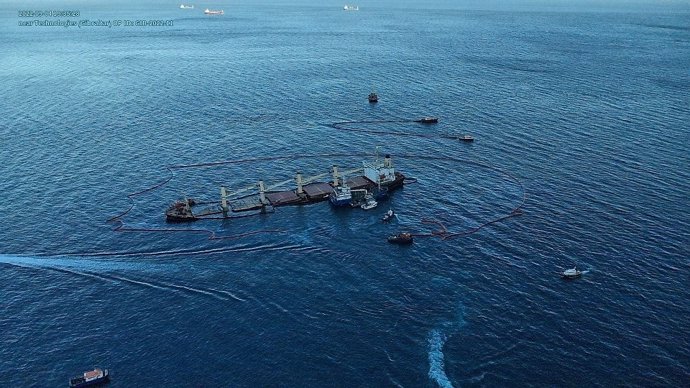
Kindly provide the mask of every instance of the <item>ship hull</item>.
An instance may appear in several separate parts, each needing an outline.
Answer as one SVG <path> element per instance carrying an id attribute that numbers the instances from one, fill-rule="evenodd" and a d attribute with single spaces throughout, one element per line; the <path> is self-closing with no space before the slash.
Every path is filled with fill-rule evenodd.
<path id="1" fill-rule="evenodd" d="M 391 191 L 396 189 L 402 187 L 405 179 L 404 175 L 397 172 L 395 172 L 395 179 L 392 181 L 386 183 L 382 183 L 382 186 L 388 189 L 387 193 L 388 195 Z"/>
<path id="2" fill-rule="evenodd" d="M 171 223 L 179 223 L 192 222 L 198 220 L 198 218 L 194 216 L 190 215 L 183 216 L 181 215 L 177 215 L 167 214 L 166 217 L 166 222 Z"/>

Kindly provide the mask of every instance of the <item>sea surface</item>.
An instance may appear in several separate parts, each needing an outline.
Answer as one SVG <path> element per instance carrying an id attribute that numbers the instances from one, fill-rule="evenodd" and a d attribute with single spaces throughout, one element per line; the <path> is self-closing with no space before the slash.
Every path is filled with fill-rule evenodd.
<path id="1" fill-rule="evenodd" d="M 360 4 L 360 12 L 344 12 L 340 3 L 317 5 L 198 3 L 193 11 L 169 1 L 125 2 L 107 4 L 96 2 L 34 2 L 30 9 L 77 9 L 82 20 L 174 20 L 171 27 L 69 27 L 19 26 L 19 2 L 0 6 L 0 386 L 65 387 L 69 378 L 97 366 L 111 369 L 113 387 L 312 387 L 689 386 L 690 375 L 690 7 L 637 10 L 465 10 L 445 2 Z M 263 181 L 269 184 L 290 179 L 300 170 L 305 176 L 328 174 L 331 165 L 354 169 L 376 155 L 391 154 L 397 170 L 416 179 L 373 210 L 333 210 L 327 203 L 279 208 L 273 213 L 239 219 L 201 221 L 186 225 L 165 224 L 164 209 L 181 196 L 217 202 L 221 184 L 235 191 Z M 427 235 L 441 227 L 422 220 L 434 220 L 461 237 L 419 237 L 408 247 L 387 244 L 386 236 L 404 230 Z M 563 281 L 557 273 L 575 265 L 586 272 L 579 280 Z M 335 129 L 334 121 L 401 121 L 348 125 L 368 132 Z M 428 115 L 440 117 L 436 126 L 403 121 Z M 471 145 L 440 136 L 449 133 L 474 135 Z M 399 214 L 392 224 L 381 224 L 380 217 L 391 207 Z M 203 16 L 205 7 L 225 10 L 223 17 Z M 519 206 L 522 213 L 469 232 L 485 223 L 508 216 Z M 380 103 L 368 105 L 366 95 L 375 88 Z M 189 167 L 219 160 L 232 163 Z"/>

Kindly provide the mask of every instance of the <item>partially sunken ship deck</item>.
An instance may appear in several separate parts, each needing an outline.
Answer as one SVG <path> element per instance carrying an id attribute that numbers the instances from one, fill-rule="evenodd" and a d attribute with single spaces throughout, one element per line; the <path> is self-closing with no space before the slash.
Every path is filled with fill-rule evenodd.
<path id="1" fill-rule="evenodd" d="M 250 194 L 238 196 L 239 193 L 250 191 L 248 189 L 240 190 L 230 194 L 225 187 L 220 187 L 221 197 L 218 202 L 204 202 L 205 204 L 216 203 L 214 207 L 203 210 L 197 213 L 192 210 L 195 204 L 192 200 L 186 199 L 172 204 L 166 212 L 166 218 L 168 222 L 187 222 L 202 219 L 233 218 L 232 213 L 240 213 L 252 211 L 259 211 L 264 212 L 274 207 L 309 204 L 326 201 L 338 186 L 349 187 L 353 194 L 353 200 L 362 199 L 366 194 L 382 190 L 389 193 L 403 185 L 405 176 L 394 169 L 390 155 L 386 155 L 382 161 L 378 157 L 372 162 L 363 162 L 362 168 L 345 171 L 349 174 L 354 173 L 364 174 L 346 178 L 344 183 L 336 165 L 331 168 L 332 180 L 328 182 L 315 181 L 317 177 L 328 176 L 325 174 L 305 179 L 299 171 L 295 178 L 296 189 L 278 191 L 267 189 L 263 181 L 259 181 Z"/>

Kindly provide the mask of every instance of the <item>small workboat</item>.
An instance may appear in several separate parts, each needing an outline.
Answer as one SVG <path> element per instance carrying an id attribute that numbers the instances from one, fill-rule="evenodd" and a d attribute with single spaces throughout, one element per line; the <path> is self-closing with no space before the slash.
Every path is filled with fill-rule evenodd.
<path id="1" fill-rule="evenodd" d="M 224 13 L 224 11 L 222 10 L 211 10 L 207 8 L 206 10 L 205 8 L 204 14 L 209 15 L 223 15 Z"/>
<path id="2" fill-rule="evenodd" d="M 194 9 L 194 5 L 189 5 L 181 4 L 180 7 L 180 9 Z"/>
<path id="3" fill-rule="evenodd" d="M 464 136 L 459 136 L 457 139 L 460 141 L 469 142 L 473 142 L 474 140 L 474 138 L 472 136 L 468 135 L 462 135 Z"/>
<path id="4" fill-rule="evenodd" d="M 582 271 L 578 270 L 576 266 L 572 268 L 564 270 L 561 274 L 561 277 L 565 279 L 573 279 L 578 278 L 582 275 Z"/>
<path id="5" fill-rule="evenodd" d="M 368 95 L 368 99 L 369 103 L 376 103 L 378 102 L 378 98 L 377 94 L 373 91 Z"/>
<path id="6" fill-rule="evenodd" d="M 70 383 L 69 384 L 70 388 L 75 388 L 95 386 L 101 384 L 105 383 L 109 381 L 109 373 L 108 368 L 104 370 L 97 368 L 91 371 L 84 372 L 82 376 L 78 376 L 70 379 Z"/>
<path id="7" fill-rule="evenodd" d="M 419 122 L 427 124 L 434 123 L 438 123 L 438 118 L 436 117 L 426 116 L 428 117 L 424 117 L 417 121 Z"/>
<path id="8" fill-rule="evenodd" d="M 389 243 L 405 245 L 403 244 L 409 244 L 413 243 L 413 236 L 409 233 L 405 232 L 390 236 L 387 239 Z"/>
<path id="9" fill-rule="evenodd" d="M 394 211 L 392 209 L 388 209 L 390 210 L 383 216 L 382 221 L 383 223 L 390 222 L 390 221 L 395 215 Z"/>
<path id="10" fill-rule="evenodd" d="M 368 193 L 369 194 L 366 194 L 364 202 L 361 206 L 361 208 L 365 210 L 369 210 L 374 208 L 377 207 L 378 203 L 374 198 L 372 194 Z"/>

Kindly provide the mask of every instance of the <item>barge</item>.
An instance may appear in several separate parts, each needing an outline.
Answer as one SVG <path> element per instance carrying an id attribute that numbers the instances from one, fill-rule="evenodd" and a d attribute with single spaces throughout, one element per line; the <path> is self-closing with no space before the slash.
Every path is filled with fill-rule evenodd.
<path id="1" fill-rule="evenodd" d="M 109 381 L 109 373 L 108 369 L 103 370 L 98 368 L 91 371 L 84 372 L 82 376 L 78 376 L 70 379 L 69 386 L 71 388 L 76 388 L 96 386 L 105 383 Z"/>

